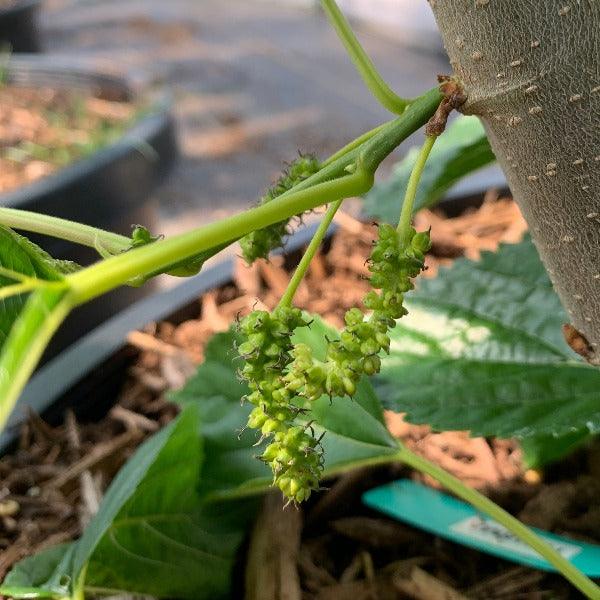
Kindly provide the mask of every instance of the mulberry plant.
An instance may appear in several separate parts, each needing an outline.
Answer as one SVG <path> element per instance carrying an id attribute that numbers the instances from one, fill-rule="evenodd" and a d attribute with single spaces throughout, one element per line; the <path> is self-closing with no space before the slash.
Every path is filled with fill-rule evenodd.
<path id="1" fill-rule="evenodd" d="M 405 297 L 422 271 L 431 242 L 428 231 L 416 232 L 412 225 L 416 194 L 425 165 L 437 139 L 443 135 L 448 117 L 452 110 L 483 111 L 494 146 L 502 156 L 511 145 L 523 145 L 514 153 L 524 161 L 535 154 L 535 169 L 525 181 L 515 175 L 520 165 L 504 156 L 510 174 L 530 201 L 526 204 L 549 264 L 556 266 L 562 297 L 571 295 L 564 274 L 573 268 L 586 291 L 597 281 L 597 264 L 571 260 L 577 247 L 564 216 L 568 201 L 559 202 L 544 230 L 561 231 L 560 244 L 570 244 L 568 253 L 555 253 L 547 231 L 537 232 L 535 223 L 546 218 L 540 200 L 557 173 L 557 159 L 549 157 L 544 172 L 532 145 L 538 141 L 531 128 L 544 113 L 541 96 L 563 94 L 584 124 L 600 99 L 597 80 L 588 91 L 563 91 L 553 78 L 547 90 L 540 90 L 543 80 L 532 82 L 524 52 L 533 57 L 540 46 L 534 10 L 504 11 L 501 2 L 449 0 L 431 1 L 459 72 L 439 79 L 439 85 L 413 99 L 400 98 L 384 83 L 333 0 L 320 1 L 368 88 L 395 117 L 354 140 L 323 161 L 308 153 L 295 159 L 257 205 L 245 211 L 166 239 L 138 225 L 128 237 L 66 220 L 10 208 L 0 208 L 0 427 L 4 427 L 27 381 L 54 333 L 73 309 L 122 285 L 139 285 L 158 274 L 189 276 L 198 272 L 207 258 L 238 240 L 247 263 L 268 258 L 270 252 L 283 244 L 291 220 L 324 205 L 328 207 L 275 310 L 250 312 L 238 325 L 239 374 L 248 389 L 244 399 L 251 406 L 246 425 L 257 432 L 256 454 L 270 469 L 273 483 L 293 505 L 308 499 L 328 472 L 320 410 L 325 399 L 332 411 L 358 402 L 361 380 L 380 371 L 384 354 L 390 350 L 390 333 L 406 312 Z M 346 311 L 343 330 L 323 341 L 324 353 L 299 340 L 313 324 L 313 318 L 294 306 L 294 295 L 343 200 L 365 194 L 372 188 L 378 166 L 408 137 L 425 126 L 425 139 L 413 164 L 396 225 L 380 223 L 368 262 L 371 290 L 364 296 L 363 305 Z M 139 487 L 143 473 L 151 473 L 153 486 L 167 470 L 158 458 L 173 432 L 197 425 L 197 414 L 184 411 L 183 418 L 157 434 L 113 482 L 117 489 L 99 512 L 108 522 L 93 522 L 83 535 L 81 544 L 52 550 L 40 560 L 52 573 L 42 586 L 37 568 L 26 565 L 0 586 L 0 593 L 14 597 L 81 600 L 85 596 L 86 578 L 107 577 L 106 587 L 90 585 L 95 591 L 112 592 L 111 571 L 94 563 L 94 552 L 100 548 L 120 508 L 126 513 L 124 528 L 139 520 L 130 499 Z M 222 497 L 220 473 L 208 461 L 219 449 L 210 435 L 205 448 L 195 436 L 193 464 L 185 465 L 191 484 L 176 482 L 167 492 L 156 490 L 156 498 L 144 498 L 144 510 L 156 503 L 187 502 L 197 490 L 199 471 L 208 472 L 210 481 L 198 503 L 180 514 L 178 506 L 169 505 L 167 533 L 147 527 L 145 533 L 160 537 L 168 551 L 190 560 L 190 548 L 218 564 L 234 536 L 213 527 L 214 514 L 204 511 Z M 377 461 L 398 460 L 438 480 L 444 487 L 500 523 L 549 562 L 588 598 L 600 598 L 600 589 L 559 552 L 493 502 L 395 441 Z M 100 259 L 90 266 L 63 265 L 16 233 L 12 229 L 57 237 L 95 249 Z M 550 2 L 538 3 L 551 8 L 553 28 L 578 14 L 571 30 L 586 23 L 581 14 L 598 26 L 598 2 Z M 480 32 L 500 31 L 490 16 L 500 19 L 508 15 L 517 22 L 515 58 L 499 39 L 487 56 L 479 47 Z M 584 347 L 594 363 L 599 321 L 583 311 L 584 294 L 579 291 L 565 302 L 591 341 Z M 168 597 L 198 597 L 181 583 L 145 588 L 152 575 L 142 559 L 144 581 L 131 590 Z M 588 201 L 595 173 L 575 171 L 578 207 Z M 191 546 L 190 537 L 200 532 L 220 547 L 216 554 Z M 597 54 L 590 50 L 582 59 L 585 74 L 595 73 Z M 569 155 L 570 170 L 587 169 L 592 160 Z M 222 459 L 218 469 L 231 474 L 244 462 Z M 515 93 L 531 99 L 523 114 L 516 114 Z M 597 222 L 599 211 L 590 209 L 584 216 L 586 232 Z M 462 35 L 458 14 L 466 14 L 474 32 Z M 169 459 L 174 461 L 188 448 L 174 441 Z M 238 499 L 257 490 L 241 484 L 232 494 Z M 150 562 L 159 571 L 167 563 L 161 554 Z M 516 131 L 527 119 L 527 128 L 512 137 L 499 127 Z M 180 526 L 197 518 L 197 527 Z M 560 81 L 566 85 L 574 78 L 565 75 Z"/>

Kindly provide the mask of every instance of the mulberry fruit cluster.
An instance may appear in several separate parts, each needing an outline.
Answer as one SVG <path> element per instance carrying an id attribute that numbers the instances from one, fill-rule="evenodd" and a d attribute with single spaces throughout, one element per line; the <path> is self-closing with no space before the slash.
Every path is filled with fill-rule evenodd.
<path id="1" fill-rule="evenodd" d="M 299 503 L 308 498 L 312 490 L 317 488 L 322 466 L 322 451 L 318 442 L 310 432 L 310 427 L 294 425 L 294 419 L 302 409 L 292 403 L 293 397 L 281 378 L 292 359 L 291 354 L 292 347 L 291 336 L 296 328 L 308 325 L 300 310 L 295 308 L 279 307 L 271 313 L 264 311 L 254 311 L 240 322 L 240 331 L 245 341 L 238 346 L 238 352 L 245 362 L 240 374 L 248 384 L 250 391 L 246 398 L 254 407 L 249 416 L 248 427 L 260 430 L 262 437 L 271 439 L 261 457 L 271 468 L 274 476 L 274 483 L 290 501 Z"/>
<path id="2" fill-rule="evenodd" d="M 309 427 L 296 426 L 293 421 L 303 409 L 324 395 L 335 397 L 354 396 L 360 377 L 379 372 L 381 364 L 379 352 L 389 351 L 390 341 L 388 332 L 406 312 L 403 303 L 405 293 L 414 287 L 412 281 L 424 267 L 424 256 L 431 246 L 428 232 L 417 233 L 412 227 L 405 236 L 390 225 L 381 224 L 369 261 L 371 290 L 365 296 L 364 305 L 373 312 L 366 319 L 360 309 L 354 307 L 345 313 L 345 326 L 338 339 L 328 342 L 325 360 L 321 361 L 315 358 L 311 347 L 305 344 L 292 344 L 291 337 L 295 328 L 309 325 L 298 308 L 279 307 L 271 314 L 265 311 L 254 311 L 241 322 L 241 332 L 245 340 L 238 348 L 239 354 L 246 362 L 240 373 L 251 388 L 247 398 L 254 406 L 248 421 L 249 427 L 260 430 L 264 438 L 273 438 L 261 458 L 270 465 L 274 475 L 274 482 L 291 501 L 300 502 L 308 498 L 313 490 L 317 489 L 323 466 L 322 448 Z"/>
<path id="3" fill-rule="evenodd" d="M 270 226 L 253 232 L 243 237 L 240 241 L 243 256 L 247 263 L 251 264 L 259 258 L 267 258 L 271 250 L 282 246 L 283 238 L 288 232 L 288 221 L 284 220 Z M 293 188 L 298 183 L 316 173 L 321 165 L 315 156 L 307 154 L 301 156 L 290 164 L 286 171 L 261 199 L 260 204 L 267 203 Z"/>
<path id="4" fill-rule="evenodd" d="M 365 307 L 373 312 L 366 320 L 358 308 L 351 309 L 345 313 L 345 326 L 337 340 L 329 341 L 326 358 L 323 362 L 315 359 L 309 346 L 301 344 L 296 345 L 291 351 L 293 359 L 285 376 L 287 388 L 313 401 L 325 394 L 331 396 L 353 396 L 362 374 L 371 375 L 379 372 L 381 364 L 378 354 L 382 351 L 389 351 L 390 339 L 387 332 L 395 326 L 396 321 L 406 313 L 403 303 L 405 293 L 413 288 L 412 279 L 418 275 L 424 267 L 424 256 L 430 247 L 429 232 L 416 232 L 412 227 L 407 236 L 402 236 L 394 227 L 382 223 L 369 260 L 370 282 L 374 289 L 368 292 L 364 300 Z"/>

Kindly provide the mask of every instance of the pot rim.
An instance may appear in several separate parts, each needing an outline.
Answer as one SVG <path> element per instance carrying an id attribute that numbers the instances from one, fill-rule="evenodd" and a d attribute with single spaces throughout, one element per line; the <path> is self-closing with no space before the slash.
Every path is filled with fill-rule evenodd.
<path id="1" fill-rule="evenodd" d="M 149 109 L 129 127 L 119 139 L 101 148 L 88 156 L 77 159 L 53 173 L 4 193 L 0 193 L 0 206 L 8 206 L 16 208 L 26 208 L 35 198 L 57 193 L 64 188 L 113 162 L 118 161 L 134 149 L 143 153 L 143 141 L 152 138 L 160 132 L 168 121 L 172 121 L 170 110 L 173 104 L 172 96 L 162 89 L 158 94 L 146 94 L 150 100 Z M 84 66 L 54 57 L 31 55 L 12 56 L 6 65 L 7 74 L 9 82 L 15 85 L 35 85 L 36 81 L 43 81 L 37 85 L 89 89 L 108 89 L 121 95 L 125 101 L 143 98 L 145 94 L 134 86 L 126 75 L 91 66 Z M 48 78 L 48 82 L 44 83 L 43 78 Z"/>

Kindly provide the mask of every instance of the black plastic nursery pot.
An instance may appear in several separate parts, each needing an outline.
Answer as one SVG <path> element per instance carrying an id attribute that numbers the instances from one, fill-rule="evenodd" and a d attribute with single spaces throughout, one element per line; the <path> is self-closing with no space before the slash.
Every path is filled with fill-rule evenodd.
<path id="1" fill-rule="evenodd" d="M 41 48 L 40 35 L 38 20 L 41 4 L 41 0 L 15 0 L 0 9 L 0 47 L 11 52 L 21 53 L 39 52 Z"/>
<path id="2" fill-rule="evenodd" d="M 233 283 L 235 258 L 226 258 L 215 265 L 205 269 L 199 274 L 170 289 L 161 291 L 137 301 L 113 316 L 55 356 L 39 369 L 26 387 L 5 431 L 0 436 L 0 454 L 15 440 L 17 425 L 29 409 L 54 423 L 61 422 L 65 409 L 72 408 L 78 416 L 91 420 L 102 417 L 114 403 L 125 380 L 127 368 L 133 361 L 137 353 L 125 340 L 132 330 L 139 329 L 150 323 L 165 321 L 177 324 L 198 315 L 198 299 L 205 293 Z M 503 187 L 501 179 L 486 178 L 487 183 L 475 190 L 475 182 L 464 188 L 465 195 L 452 194 L 439 205 L 447 215 L 459 214 L 469 207 L 482 205 L 484 190 Z M 283 254 L 288 255 L 300 251 L 312 238 L 316 225 L 297 231 L 287 242 Z M 328 231 L 328 240 L 334 233 L 337 227 L 333 224 Z M 69 327 L 68 321 L 63 327 Z"/>
<path id="3" fill-rule="evenodd" d="M 149 199 L 152 192 L 168 173 L 178 155 L 174 122 L 170 112 L 170 102 L 163 97 L 150 102 L 150 107 L 119 140 L 37 181 L 0 195 L 0 205 L 32 211 L 77 221 L 104 229 L 129 235 L 132 224 L 142 224 L 153 230 L 154 208 Z M 72 66 L 44 56 L 11 57 L 7 70 L 7 79 L 10 84 L 31 87 L 47 87 L 86 91 L 95 96 L 113 100 L 133 100 L 144 96 L 136 91 L 125 77 Z M 153 286 L 144 286 L 140 288 L 122 288 L 79 309 L 72 314 L 45 354 L 45 360 L 52 357 L 108 318 L 138 299 L 150 293 Z M 32 236 L 32 239 L 55 257 L 86 264 L 95 259 L 95 251 L 55 239 Z"/>

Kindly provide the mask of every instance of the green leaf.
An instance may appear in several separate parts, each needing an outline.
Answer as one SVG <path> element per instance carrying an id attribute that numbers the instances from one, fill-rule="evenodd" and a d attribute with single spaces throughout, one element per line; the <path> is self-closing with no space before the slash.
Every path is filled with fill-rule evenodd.
<path id="1" fill-rule="evenodd" d="M 107 546 L 117 555 L 124 554 L 131 545 L 120 542 L 121 536 L 131 532 L 130 523 L 139 533 L 146 528 L 151 529 L 147 508 L 151 506 L 151 513 L 162 520 L 169 520 L 173 506 L 184 512 L 191 504 L 196 505 L 194 488 L 199 478 L 202 459 L 198 417 L 196 411 L 191 408 L 180 415 L 178 419 L 151 438 L 137 450 L 135 457 L 124 466 L 113 481 L 104 498 L 100 509 L 77 544 L 73 560 L 73 580 L 96 551 L 102 552 L 103 546 Z M 131 549 L 131 553 L 143 555 L 135 545 Z M 173 502 L 173 493 L 178 502 Z M 148 535 L 140 542 L 149 539 Z"/>
<path id="2" fill-rule="evenodd" d="M 263 491 L 270 485 L 271 475 L 267 467 L 256 458 L 262 451 L 255 446 L 257 438 L 255 432 L 245 431 L 238 437 L 231 432 L 243 431 L 251 406 L 241 405 L 240 400 L 247 392 L 246 386 L 238 380 L 237 369 L 239 365 L 234 348 L 236 334 L 231 330 L 213 337 L 206 350 L 205 361 L 196 374 L 181 391 L 174 394 L 173 399 L 177 402 L 198 404 L 203 424 L 206 459 L 201 490 L 224 497 Z M 312 422 L 318 436 L 324 430 L 325 473 L 330 474 L 363 460 L 368 460 L 397 452 L 397 445 L 383 424 L 382 408 L 373 391 L 367 379 L 360 382 L 354 401 L 335 397 L 332 401 L 325 397 L 313 404 L 312 411 L 304 418 Z M 327 335 L 330 339 L 337 334 L 316 316 L 310 328 L 303 328 L 296 333 L 295 341 L 311 344 L 317 355 L 324 354 Z"/>
<path id="3" fill-rule="evenodd" d="M 159 597 L 171 597 L 195 599 L 224 597 L 229 587 L 235 554 L 253 513 L 253 507 L 233 503 L 205 506 L 200 489 L 203 453 L 198 406 L 187 406 L 175 423 L 160 432 L 140 448 L 113 482 L 99 513 L 78 543 L 74 561 L 75 571 L 89 559 L 87 585 L 148 594 Z"/>
<path id="4" fill-rule="evenodd" d="M 256 509 L 256 503 L 229 502 L 200 505 L 197 496 L 193 502 L 170 496 L 170 486 L 164 487 L 164 481 L 159 493 L 167 495 L 167 500 L 153 495 L 145 500 L 146 504 L 141 513 L 119 518 L 98 547 L 89 563 L 87 585 L 89 589 L 108 590 L 145 594 L 160 598 L 181 598 L 196 600 L 228 597 L 236 555 Z M 188 496 L 195 495 L 193 490 L 186 490 Z"/>
<path id="5" fill-rule="evenodd" d="M 0 594 L 16 598 L 64 598 L 69 592 L 69 577 L 63 582 L 53 578 L 60 562 L 67 561 L 67 555 L 71 554 L 74 548 L 74 544 L 61 544 L 49 548 L 36 555 L 26 558 L 17 563 L 9 573 L 0 587 Z"/>
<path id="6" fill-rule="evenodd" d="M 385 405 L 398 412 L 406 412 L 409 420 L 416 423 L 427 423 L 440 430 L 467 429 L 474 435 L 496 435 L 501 437 L 564 436 L 583 429 L 591 433 L 600 431 L 600 370 L 586 365 L 564 342 L 560 326 L 568 320 L 531 242 L 527 240 L 519 244 L 502 246 L 497 253 L 485 253 L 480 261 L 458 260 L 450 269 L 443 269 L 436 279 L 422 281 L 417 292 L 407 299 L 408 315 L 399 321 L 394 331 L 390 355 L 383 360 L 382 372 L 377 381 L 377 389 Z"/>
<path id="7" fill-rule="evenodd" d="M 29 586 L 55 590 L 59 581 L 75 581 L 87 563 L 86 587 L 90 589 L 136 592 L 158 596 L 196 599 L 226 597 L 235 555 L 253 512 L 252 503 L 234 503 L 205 505 L 200 494 L 200 477 L 203 458 L 197 406 L 188 406 L 177 419 L 142 445 L 113 481 L 104 498 L 100 509 L 78 542 L 74 543 L 49 574 L 50 558 L 44 553 L 18 564 L 5 582 L 6 586 Z"/>
<path id="8" fill-rule="evenodd" d="M 569 454 L 591 439 L 590 432 L 586 429 L 582 429 L 560 436 L 544 435 L 525 438 L 521 441 L 521 446 L 523 453 L 523 462 L 527 468 L 536 468 L 541 467 L 556 461 Z"/>
<path id="9" fill-rule="evenodd" d="M 91 591 L 140 593 L 169 598 L 210 599 L 228 597 L 234 563 L 237 551 L 257 509 L 257 503 L 252 500 L 205 503 L 201 477 L 203 456 L 198 405 L 187 406 L 178 419 L 144 443 L 114 479 L 103 500 L 100 510 L 88 527 L 79 541 L 69 546 L 69 551 L 59 562 L 43 553 L 19 563 L 8 576 L 0 592 L 10 593 L 16 597 L 29 597 L 18 592 L 34 587 L 38 593 L 46 591 L 66 591 L 57 582 L 74 581 L 87 563 L 86 589 Z M 44 593 L 37 597 L 55 597 Z"/>
<path id="10" fill-rule="evenodd" d="M 61 273 L 57 268 L 57 263 L 42 250 L 26 238 L 6 227 L 0 225 L 0 267 L 6 270 L 33 278 L 53 281 L 61 279 Z M 24 306 L 26 299 L 26 294 L 18 294 L 0 300 L 0 349 L 4 343 L 14 322 Z M 0 288 L 14 284 L 16 280 L 4 274 L 0 274 Z"/>
<path id="11" fill-rule="evenodd" d="M 421 179 L 415 202 L 415 210 L 435 205 L 452 186 L 465 176 L 495 161 L 495 157 L 488 142 L 484 129 L 479 119 L 473 116 L 461 116 L 456 119 L 436 142 L 432 150 Z M 397 163 L 390 177 L 383 182 L 378 184 L 364 197 L 364 211 L 371 217 L 391 223 L 397 222 L 410 175 L 419 152 L 419 148 L 412 148 L 402 160 Z"/>
<path id="12" fill-rule="evenodd" d="M 72 273 L 80 269 L 79 265 L 71 261 L 55 259 L 43 249 L 24 236 L 5 226 L 0 225 L 1 255 L 5 257 L 11 249 L 19 254 L 18 258 L 14 257 L 16 266 L 11 269 L 41 279 L 52 280 L 60 279 L 60 275 Z M 2 265 L 11 268 L 3 262 Z M 25 270 L 19 271 L 19 266 Z"/>

